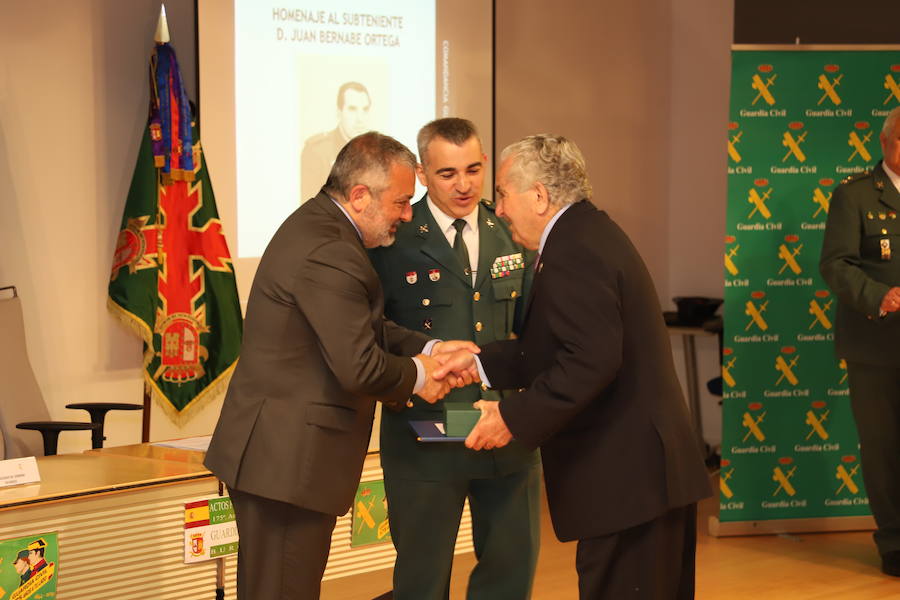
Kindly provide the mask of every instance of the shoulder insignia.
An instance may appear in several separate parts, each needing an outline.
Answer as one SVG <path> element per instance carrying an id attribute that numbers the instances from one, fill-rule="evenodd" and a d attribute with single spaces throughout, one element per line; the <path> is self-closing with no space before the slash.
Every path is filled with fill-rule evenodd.
<path id="1" fill-rule="evenodd" d="M 849 175 L 842 180 L 841 179 L 841 184 L 845 184 L 863 179 L 864 178 L 872 176 L 872 170 L 867 170 L 862 172 Z"/>
<path id="2" fill-rule="evenodd" d="M 482 198 L 480 202 L 484 207 L 493 212 L 495 211 L 496 207 L 495 201 L 491 199 L 486 199 Z"/>

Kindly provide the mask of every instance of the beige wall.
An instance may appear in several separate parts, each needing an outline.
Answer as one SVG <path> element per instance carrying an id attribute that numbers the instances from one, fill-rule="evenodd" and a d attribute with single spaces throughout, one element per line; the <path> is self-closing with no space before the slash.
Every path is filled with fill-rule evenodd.
<path id="1" fill-rule="evenodd" d="M 106 313 L 105 292 L 111 255 L 147 109 L 147 65 L 159 3 L 151 0 L 34 0 L 6 4 L 0 26 L 0 285 L 16 284 L 22 294 L 31 362 L 54 418 L 80 419 L 63 405 L 76 401 L 140 401 L 140 342 Z M 578 142 L 588 159 L 596 200 L 624 227 L 645 257 L 666 309 L 673 294 L 721 296 L 725 182 L 724 151 L 732 4 L 715 0 L 621 0 L 597 2 L 570 0 L 497 0 L 497 149 L 521 136 L 544 131 L 565 134 Z M 191 90 L 193 85 L 193 0 L 167 1 L 171 34 Z M 152 440 L 211 432 L 221 402 L 215 402 L 181 430 L 157 410 L 152 413 Z M 140 417 L 136 412 L 111 415 L 108 444 L 132 443 L 140 437 Z M 701 382 L 715 374 L 715 348 L 700 343 Z M 76 451 L 88 446 L 87 435 L 74 433 L 61 438 L 60 451 Z M 718 429 L 718 412 L 708 411 L 710 428 Z M 212 148 L 213 133 L 206 131 L 207 148 Z"/>
<path id="2" fill-rule="evenodd" d="M 0 286 L 16 284 L 22 298 L 30 361 L 53 418 L 83 421 L 87 413 L 65 409 L 64 404 L 81 401 L 141 401 L 141 342 L 106 313 L 105 300 L 112 252 L 148 108 L 148 64 L 160 4 L 158 0 L 31 0 L 27 2 L 5 2 L 0 23 Z M 193 89 L 193 0 L 167 1 L 171 34 L 181 55 L 183 74 Z M 151 435 L 155 440 L 209 432 L 218 412 L 213 406 L 183 430 L 175 429 L 164 415 L 153 410 Z M 108 445 L 140 442 L 141 412 L 112 412 L 108 418 Z M 60 437 L 60 452 L 79 451 L 91 446 L 88 433 L 71 431 Z"/>
<path id="3" fill-rule="evenodd" d="M 726 157 L 724 150 L 730 78 L 730 51 L 733 3 L 716 0 L 605 0 L 597 3 L 578 0 L 497 0 L 497 149 L 525 135 L 543 132 L 562 134 L 576 141 L 586 157 L 593 186 L 595 204 L 608 211 L 633 240 L 651 271 L 664 310 L 675 310 L 671 297 L 695 295 L 723 297 L 722 249 L 725 223 Z M 719 358 L 716 338 L 697 338 L 697 357 L 705 431 L 709 440 L 719 441 L 721 428 L 718 401 L 705 392 L 705 381 L 718 375 Z M 673 337 L 674 358 L 684 382 L 681 340 Z"/>

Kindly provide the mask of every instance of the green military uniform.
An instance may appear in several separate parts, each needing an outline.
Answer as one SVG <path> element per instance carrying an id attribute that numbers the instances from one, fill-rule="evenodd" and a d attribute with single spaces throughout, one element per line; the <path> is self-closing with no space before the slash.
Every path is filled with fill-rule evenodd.
<path id="1" fill-rule="evenodd" d="M 394 598 L 422 600 L 447 598 L 453 550 L 464 501 L 468 496 L 472 517 L 474 545 L 479 562 L 469 579 L 468 599 L 493 600 L 529 598 L 539 547 L 539 511 L 540 469 L 538 452 L 526 449 L 514 441 L 501 449 L 476 452 L 459 443 L 418 443 L 408 420 L 442 420 L 442 402 L 431 405 L 415 397 L 413 406 L 399 413 L 383 410 L 381 430 L 381 462 L 384 470 L 392 537 L 398 552 L 394 575 Z M 469 339 L 480 345 L 510 336 L 523 309 L 533 256 L 514 243 L 507 227 L 484 201 L 478 207 L 479 259 L 474 287 L 424 199 L 414 205 L 412 222 L 400 225 L 394 245 L 370 251 L 384 288 L 386 316 L 399 324 L 441 339 Z M 444 400 L 455 401 L 499 400 L 499 393 L 472 385 L 453 391 Z"/>
<path id="2" fill-rule="evenodd" d="M 880 163 L 873 171 L 850 177 L 834 190 L 831 201 L 820 262 L 821 274 L 838 299 L 835 329 L 836 354 L 847 361 L 852 406 L 860 440 L 863 475 L 872 511 L 878 527 L 874 537 L 881 554 L 900 551 L 900 313 L 879 314 L 882 299 L 891 287 L 900 286 L 900 195 Z"/>
<path id="3" fill-rule="evenodd" d="M 305 201 L 317 195 L 319 191 L 326 181 L 336 157 L 348 140 L 344 138 L 338 126 L 334 130 L 317 134 L 307 139 L 301 153 L 301 201 Z"/>

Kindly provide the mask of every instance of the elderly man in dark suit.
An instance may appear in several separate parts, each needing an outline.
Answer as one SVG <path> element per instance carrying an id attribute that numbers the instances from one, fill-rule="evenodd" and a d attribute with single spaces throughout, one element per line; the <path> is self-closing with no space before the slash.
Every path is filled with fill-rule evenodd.
<path id="1" fill-rule="evenodd" d="M 710 494 L 709 484 L 673 365 L 669 340 L 654 286 L 641 258 L 623 231 L 590 201 L 591 189 L 582 155 L 574 143 L 563 138 L 542 135 L 529 137 L 504 149 L 497 179 L 497 215 L 507 219 L 515 241 L 538 252 L 538 261 L 520 338 L 486 345 L 478 357 L 488 386 L 519 391 L 497 402 L 480 401 L 483 416 L 465 443 L 473 449 L 504 447 L 513 437 L 525 446 L 541 448 L 548 500 L 555 532 L 561 541 L 578 540 L 576 564 L 581 599 L 693 599 L 696 513 L 696 501 Z M 476 366 L 469 353 L 461 350 L 444 368 Z"/>
<path id="2" fill-rule="evenodd" d="M 882 572 L 900 578 L 900 409 L 900 354 L 896 350 L 900 336 L 900 230 L 897 214 L 900 210 L 900 108 L 894 108 L 885 120 L 880 138 L 884 159 L 871 171 L 849 177 L 833 191 L 820 260 L 820 272 L 838 300 L 834 347 L 838 356 L 846 360 L 851 396 L 850 400 L 859 437 L 863 476 L 872 512 L 878 528 L 874 536 L 882 561 Z"/>
<path id="3" fill-rule="evenodd" d="M 391 137 L 372 132 L 354 138 L 339 153 L 323 191 L 288 217 L 271 240 L 257 269 L 247 308 L 241 358 L 231 382 L 204 464 L 227 485 L 234 504 L 241 539 L 238 562 L 238 597 L 242 600 L 289 600 L 318 598 L 336 516 L 346 513 L 355 494 L 369 440 L 376 399 L 388 406 L 403 406 L 413 392 L 432 403 L 447 393 L 451 384 L 472 382 L 468 377 L 438 381 L 432 377 L 437 363 L 427 354 L 455 347 L 454 342 L 431 342 L 427 336 L 401 327 L 384 319 L 382 289 L 365 249 L 392 243 L 398 224 L 411 218 L 410 199 L 414 192 L 415 156 Z M 457 345 L 477 349 L 470 341 Z"/>

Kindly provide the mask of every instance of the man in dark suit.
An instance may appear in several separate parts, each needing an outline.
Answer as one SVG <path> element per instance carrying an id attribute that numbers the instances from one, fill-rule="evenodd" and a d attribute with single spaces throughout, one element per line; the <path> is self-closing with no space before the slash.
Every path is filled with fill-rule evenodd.
<path id="1" fill-rule="evenodd" d="M 821 274 L 838 299 L 835 329 L 835 349 L 838 356 L 846 360 L 851 396 L 851 405 L 858 431 L 863 475 L 871 509 L 878 528 L 874 536 L 882 561 L 882 572 L 900 578 L 900 409 L 900 355 L 897 351 L 900 336 L 900 259 L 900 150 L 900 108 L 894 108 L 885 120 L 880 137 L 884 160 L 872 171 L 849 177 L 833 191 L 820 260 Z"/>
<path id="2" fill-rule="evenodd" d="M 541 450 L 548 500 L 555 532 L 561 541 L 578 540 L 576 564 L 581 599 L 654 599 L 693 598 L 696 513 L 696 501 L 710 494 L 708 479 L 675 372 L 668 337 L 654 286 L 642 259 L 622 230 L 605 213 L 594 208 L 584 160 L 575 144 L 561 137 L 532 136 L 505 148 L 497 178 L 497 214 L 508 221 L 515 241 L 540 252 L 520 339 L 487 344 L 479 356 L 488 386 L 519 391 L 497 402 L 480 401 L 483 416 L 465 443 L 475 449 L 502 447 L 512 439 Z M 445 367 L 475 366 L 470 354 L 460 351 Z"/>
<path id="3" fill-rule="evenodd" d="M 454 548 L 464 504 L 468 497 L 472 520 L 473 541 L 478 562 L 470 575 L 467 596 L 471 600 L 522 600 L 529 598 L 539 549 L 540 468 L 538 452 L 515 442 L 496 451 L 476 452 L 459 443 L 424 444 L 417 442 L 409 420 L 443 420 L 443 405 L 418 402 L 403 412 L 384 412 L 381 422 L 380 449 L 390 516 L 391 535 L 397 554 L 393 575 L 395 600 L 440 600 L 448 597 Z M 385 315 L 399 324 L 442 339 L 470 339 L 479 345 L 510 337 L 524 301 L 523 293 L 533 257 L 512 241 L 508 228 L 494 213 L 493 206 L 481 201 L 486 159 L 475 126 L 465 119 L 444 117 L 422 127 L 417 138 L 420 158 L 417 173 L 428 194 L 413 207 L 412 221 L 399 227 L 395 244 L 370 251 L 385 292 Z M 500 400 L 500 393 L 471 385 L 451 392 L 442 402 L 462 403 L 477 413 L 471 404 L 482 398 Z"/>
<path id="4" fill-rule="evenodd" d="M 414 392 L 432 403 L 445 394 L 451 384 L 432 378 L 436 362 L 422 350 L 440 351 L 427 336 L 403 328 L 383 318 L 383 292 L 365 249 L 392 243 L 399 222 L 411 219 L 415 158 L 407 148 L 390 137 L 372 132 L 354 138 L 340 152 L 323 191 L 288 217 L 268 245 L 256 272 L 247 309 L 241 358 L 230 385 L 204 464 L 230 488 L 241 538 L 238 562 L 238 595 L 241 600 L 290 600 L 318 598 L 336 516 L 347 513 L 357 488 L 370 435 L 375 401 L 400 408 Z"/>

